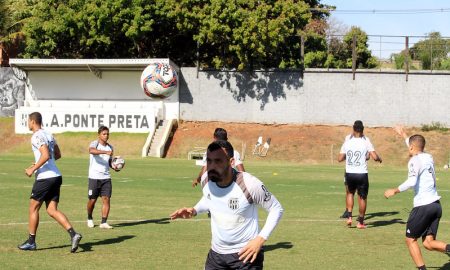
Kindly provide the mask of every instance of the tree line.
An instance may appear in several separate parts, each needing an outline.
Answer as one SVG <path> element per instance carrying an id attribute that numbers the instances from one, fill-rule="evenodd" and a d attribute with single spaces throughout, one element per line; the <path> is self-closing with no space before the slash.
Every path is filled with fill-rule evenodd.
<path id="1" fill-rule="evenodd" d="M 16 48 L 19 57 L 30 58 L 159 58 L 168 57 L 181 66 L 194 66 L 198 64 L 201 68 L 247 70 L 275 68 L 352 68 L 352 48 L 353 36 L 356 36 L 356 62 L 358 68 L 372 68 L 377 66 L 377 60 L 368 48 L 368 36 L 360 27 L 352 27 L 343 34 L 343 38 L 327 38 L 327 34 L 333 26 L 328 20 L 332 6 L 326 5 L 317 0 L 129 0 L 0 0 L 0 40 L 6 48 Z"/>

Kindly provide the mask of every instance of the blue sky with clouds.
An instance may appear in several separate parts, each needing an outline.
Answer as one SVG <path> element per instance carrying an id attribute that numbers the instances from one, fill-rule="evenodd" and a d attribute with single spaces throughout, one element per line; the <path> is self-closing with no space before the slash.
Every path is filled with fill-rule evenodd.
<path id="1" fill-rule="evenodd" d="M 382 14 L 377 12 L 373 13 L 357 14 L 349 14 L 337 12 L 332 12 L 331 16 L 347 26 L 358 26 L 369 35 L 387 35 L 410 36 L 424 36 L 431 32 L 438 31 L 445 37 L 450 37 L 450 6 L 450 1 L 446 0 L 341 0 L 322 0 L 321 3 L 336 6 L 336 10 L 402 10 L 447 9 L 447 12 L 404 14 Z M 381 38 L 381 44 L 378 37 L 370 37 L 369 47 L 372 51 L 374 55 L 384 58 L 388 57 L 392 53 L 403 48 L 404 38 Z M 419 38 L 410 38 L 410 44 L 420 40 Z"/>

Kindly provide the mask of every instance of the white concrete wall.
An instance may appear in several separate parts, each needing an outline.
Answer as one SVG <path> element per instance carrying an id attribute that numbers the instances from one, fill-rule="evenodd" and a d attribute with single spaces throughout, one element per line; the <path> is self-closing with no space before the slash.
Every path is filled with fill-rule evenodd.
<path id="1" fill-rule="evenodd" d="M 443 75 L 429 74 L 410 74 L 407 83 L 404 74 L 388 73 L 356 73 L 356 80 L 352 80 L 352 73 L 310 71 L 305 73 L 302 80 L 299 72 L 257 72 L 252 75 L 246 73 L 201 71 L 198 76 L 195 68 L 181 68 L 182 74 L 180 82 L 180 119 L 198 121 L 221 121 L 240 122 L 345 125 L 351 124 L 357 119 L 361 119 L 367 126 L 392 126 L 399 123 L 410 126 L 417 126 L 439 122 L 450 128 L 450 74 Z"/>

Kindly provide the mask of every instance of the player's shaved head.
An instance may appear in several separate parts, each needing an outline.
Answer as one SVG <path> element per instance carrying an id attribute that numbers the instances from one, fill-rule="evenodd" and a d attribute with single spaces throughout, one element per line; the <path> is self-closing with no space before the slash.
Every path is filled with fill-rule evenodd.
<path id="1" fill-rule="evenodd" d="M 34 112 L 30 114 L 29 115 L 29 120 L 33 121 L 38 125 L 42 125 L 42 115 L 38 112 Z"/>
<path id="2" fill-rule="evenodd" d="M 409 145 L 412 145 L 416 147 L 420 150 L 421 150 L 422 152 L 425 147 L 426 142 L 424 137 L 422 135 L 416 134 L 417 135 L 412 135 L 409 139 Z"/>

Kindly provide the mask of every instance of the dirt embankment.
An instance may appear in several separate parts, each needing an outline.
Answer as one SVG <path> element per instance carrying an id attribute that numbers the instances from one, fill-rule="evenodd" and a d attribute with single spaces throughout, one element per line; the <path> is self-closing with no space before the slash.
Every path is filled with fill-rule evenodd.
<path id="1" fill-rule="evenodd" d="M 351 132 L 351 126 L 294 125 L 272 125 L 241 123 L 203 122 L 190 122 L 180 121 L 167 153 L 167 158 L 187 158 L 188 152 L 196 147 L 206 147 L 212 140 L 214 129 L 220 127 L 226 129 L 230 141 L 246 160 L 286 161 L 307 164 L 329 164 L 336 163 L 336 159 L 345 136 Z M 371 140 L 377 152 L 382 156 L 384 165 L 406 165 L 408 157 L 404 141 L 390 128 L 366 128 L 365 133 Z M 418 133 L 424 135 L 427 141 L 426 151 L 433 154 L 436 165 L 440 168 L 449 161 L 450 151 L 450 131 L 443 132 L 439 131 L 422 132 L 419 128 L 407 128 L 408 134 Z M 14 133 L 14 118 L 0 118 L 0 153 L 30 153 L 29 135 L 18 135 Z M 58 142 L 62 146 L 65 155 L 74 156 L 85 155 L 88 143 L 96 138 L 95 133 L 90 134 L 82 133 L 65 133 L 56 135 Z M 123 156 L 140 156 L 140 152 L 146 138 L 146 134 L 111 134 L 111 140 Z M 251 154 L 259 136 L 263 136 L 263 142 L 271 138 L 270 148 L 266 157 L 261 157 Z"/>

